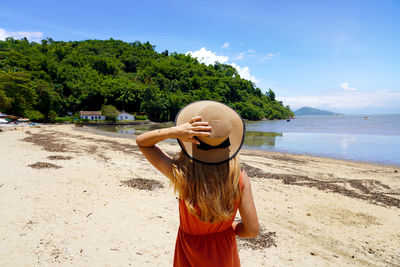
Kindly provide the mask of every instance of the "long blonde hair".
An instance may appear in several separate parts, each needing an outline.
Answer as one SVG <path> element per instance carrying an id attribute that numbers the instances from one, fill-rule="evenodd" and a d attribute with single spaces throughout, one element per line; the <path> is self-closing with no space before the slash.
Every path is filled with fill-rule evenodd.
<path id="1" fill-rule="evenodd" d="M 197 217 L 202 221 L 211 223 L 223 221 L 231 219 L 240 200 L 242 191 L 239 184 L 240 174 L 240 166 L 239 159 L 235 157 L 229 161 L 224 163 L 213 165 L 201 163 L 190 159 L 182 151 L 174 156 L 174 160 L 172 166 L 172 177 L 171 182 L 174 188 L 175 193 L 178 192 L 180 200 L 184 200 L 189 212 Z"/>

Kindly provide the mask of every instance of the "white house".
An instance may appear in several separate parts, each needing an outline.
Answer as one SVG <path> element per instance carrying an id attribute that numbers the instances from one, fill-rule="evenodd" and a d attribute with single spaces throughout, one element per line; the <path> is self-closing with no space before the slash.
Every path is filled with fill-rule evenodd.
<path id="1" fill-rule="evenodd" d="M 101 111 L 80 111 L 80 117 L 81 119 L 98 120 L 105 120 L 105 116 L 101 115 Z"/>
<path id="2" fill-rule="evenodd" d="M 134 115 L 128 113 L 124 111 L 118 111 L 117 120 L 135 120 L 135 119 Z"/>

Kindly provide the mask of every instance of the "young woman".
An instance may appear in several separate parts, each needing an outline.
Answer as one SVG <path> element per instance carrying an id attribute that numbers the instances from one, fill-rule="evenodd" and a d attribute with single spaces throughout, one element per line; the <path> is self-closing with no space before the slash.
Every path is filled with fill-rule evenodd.
<path id="1" fill-rule="evenodd" d="M 179 196 L 179 205 L 180 225 L 175 247 L 174 266 L 240 266 L 235 235 L 245 238 L 257 237 L 259 230 L 259 225 L 251 189 L 250 181 L 245 171 L 241 169 L 237 155 L 242 145 L 244 138 L 245 126 L 243 120 L 234 110 L 223 104 L 213 101 L 198 101 L 188 105 L 179 112 L 176 119 L 176 126 L 159 130 L 150 131 L 138 136 L 136 140 L 138 146 L 149 162 L 170 179 L 175 191 Z M 176 139 L 183 150 L 172 158 L 156 146 L 157 143 L 168 138 Z M 238 208 L 242 221 L 233 221 Z"/>

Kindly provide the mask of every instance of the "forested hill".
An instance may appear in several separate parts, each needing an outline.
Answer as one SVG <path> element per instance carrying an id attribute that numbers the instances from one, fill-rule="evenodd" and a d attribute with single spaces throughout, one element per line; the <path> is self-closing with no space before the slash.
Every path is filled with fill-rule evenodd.
<path id="1" fill-rule="evenodd" d="M 201 64 L 189 55 L 155 51 L 155 47 L 148 42 L 144 43 L 137 42 L 131 43 L 116 40 L 56 41 L 49 38 L 39 43 L 30 42 L 26 39 L 16 40 L 8 37 L 5 41 L 0 41 L 0 111 L 41 121 L 53 121 L 58 116 L 63 116 L 70 112 L 76 113 L 81 110 L 100 110 L 103 105 L 113 105 L 118 109 L 133 113 L 145 113 L 152 121 L 172 121 L 181 107 L 193 101 L 207 99 L 224 102 L 235 109 L 246 119 L 258 120 L 263 118 L 274 119 L 282 119 L 294 115 L 288 107 L 284 107 L 281 102 L 276 101 L 274 92 L 270 90 L 265 94 L 250 81 L 240 78 L 236 69 L 229 65 L 221 64 L 209 65 Z"/>
<path id="2" fill-rule="evenodd" d="M 296 116 L 315 115 L 335 115 L 336 113 L 324 110 L 322 110 L 310 107 L 303 107 L 294 112 Z"/>

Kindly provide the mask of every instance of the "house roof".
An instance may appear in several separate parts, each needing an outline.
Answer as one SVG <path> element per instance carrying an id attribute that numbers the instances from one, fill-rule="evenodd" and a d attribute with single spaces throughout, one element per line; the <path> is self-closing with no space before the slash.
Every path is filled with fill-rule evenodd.
<path id="1" fill-rule="evenodd" d="M 102 115 L 101 112 L 102 111 L 80 111 L 80 115 L 83 116 L 100 116 Z"/>

